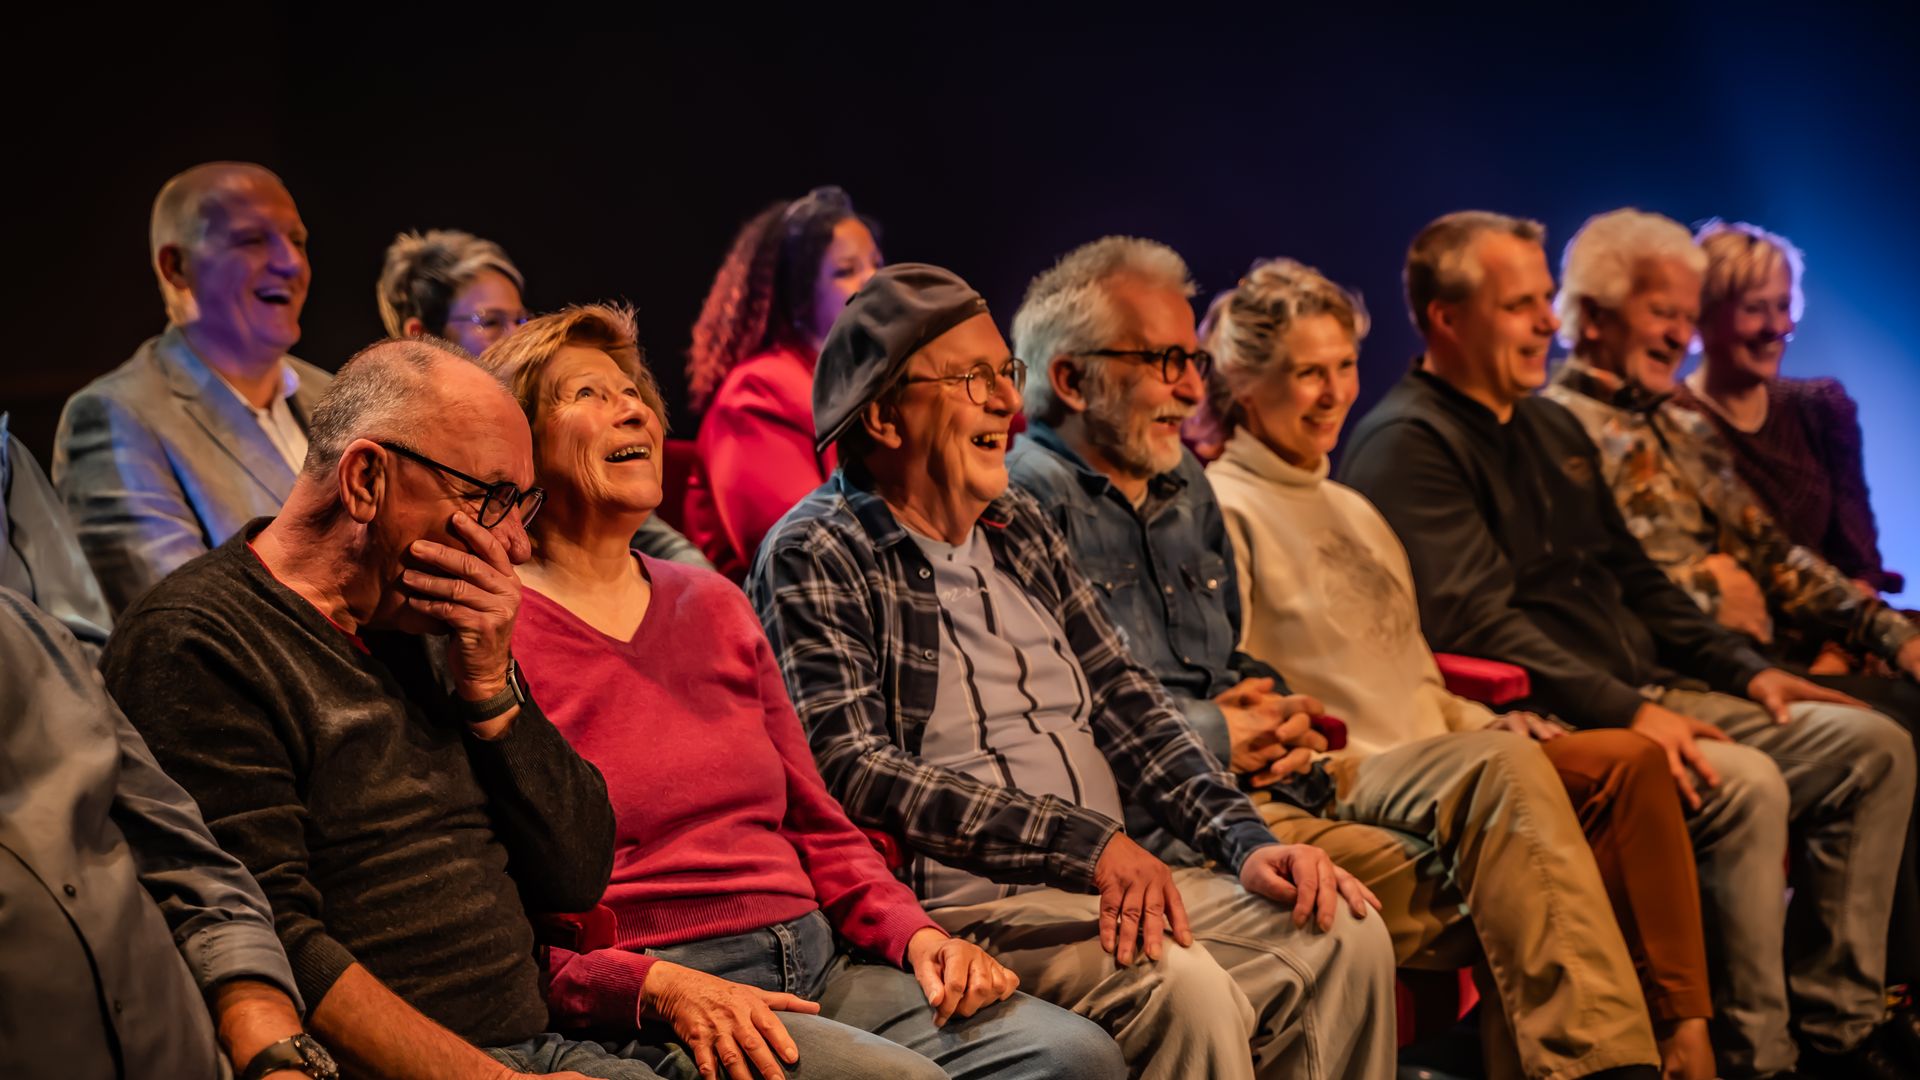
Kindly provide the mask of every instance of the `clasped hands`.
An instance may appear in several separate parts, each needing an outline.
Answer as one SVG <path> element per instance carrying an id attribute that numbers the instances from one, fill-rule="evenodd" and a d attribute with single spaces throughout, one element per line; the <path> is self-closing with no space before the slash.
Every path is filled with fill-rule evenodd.
<path id="1" fill-rule="evenodd" d="M 1274 679 L 1261 677 L 1246 679 L 1212 699 L 1225 716 L 1231 748 L 1230 768 L 1237 774 L 1248 776 L 1254 788 L 1268 786 L 1310 769 L 1313 753 L 1327 750 L 1326 739 L 1311 727 L 1312 718 L 1325 712 L 1319 700 L 1305 694 L 1283 695 L 1274 692 Z"/>

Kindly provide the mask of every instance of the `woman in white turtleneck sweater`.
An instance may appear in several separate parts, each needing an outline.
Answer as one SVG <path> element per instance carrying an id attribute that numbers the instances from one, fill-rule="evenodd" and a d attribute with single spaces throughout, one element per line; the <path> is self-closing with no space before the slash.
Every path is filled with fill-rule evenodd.
<path id="1" fill-rule="evenodd" d="M 1206 342 L 1215 362 L 1208 409 L 1225 449 L 1206 471 L 1223 513 L 1237 562 L 1243 624 L 1241 650 L 1282 670 L 1293 690 L 1312 695 L 1347 723 L 1350 740 L 1333 765 L 1340 792 L 1330 816 L 1352 820 L 1380 802 L 1403 807 L 1431 796 L 1446 804 L 1453 794 L 1438 765 L 1481 732 L 1502 730 L 1536 738 L 1568 793 L 1635 961 L 1668 1077 L 1712 1077 L 1715 1067 L 1705 1019 L 1711 1012 L 1696 874 L 1679 800 L 1661 752 L 1648 739 L 1624 730 L 1577 732 L 1529 713 L 1496 713 L 1448 691 L 1420 630 L 1415 588 L 1405 550 L 1383 516 L 1361 494 L 1328 478 L 1328 459 L 1358 391 L 1358 347 L 1369 325 L 1358 299 L 1310 268 L 1286 259 L 1258 264 L 1209 314 Z"/>

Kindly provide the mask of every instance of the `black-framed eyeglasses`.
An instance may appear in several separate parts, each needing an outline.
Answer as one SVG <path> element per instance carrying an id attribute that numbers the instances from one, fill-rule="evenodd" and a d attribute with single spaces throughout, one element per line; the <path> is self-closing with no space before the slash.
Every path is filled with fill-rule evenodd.
<path id="1" fill-rule="evenodd" d="M 1023 393 L 1027 378 L 1028 364 L 1019 358 L 1010 358 L 997 373 L 988 362 L 976 363 L 967 373 L 956 375 L 902 377 L 901 384 L 936 382 L 944 383 L 963 382 L 970 401 L 977 405 L 986 405 L 996 393 L 999 379 L 1008 379 L 1017 395 Z"/>
<path id="2" fill-rule="evenodd" d="M 529 321 L 530 315 L 524 309 L 513 311 L 482 308 L 463 316 L 451 316 L 449 323 L 467 323 L 489 334 L 500 333 L 517 328 Z"/>
<path id="3" fill-rule="evenodd" d="M 1135 360 L 1157 366 L 1163 383 L 1174 384 L 1184 377 L 1190 365 L 1195 369 L 1203 380 L 1209 376 L 1213 361 L 1211 354 L 1204 350 L 1189 351 L 1178 345 L 1159 350 L 1098 349 L 1085 351 L 1079 355 L 1084 355 Z"/>
<path id="4" fill-rule="evenodd" d="M 545 499 L 545 491 L 537 486 L 522 490 L 510 481 L 489 482 L 473 477 L 398 443 L 382 441 L 376 445 L 477 488 L 483 500 L 476 518 L 482 527 L 490 529 L 499 525 L 510 511 L 517 510 L 520 522 L 524 526 L 530 523 Z"/>

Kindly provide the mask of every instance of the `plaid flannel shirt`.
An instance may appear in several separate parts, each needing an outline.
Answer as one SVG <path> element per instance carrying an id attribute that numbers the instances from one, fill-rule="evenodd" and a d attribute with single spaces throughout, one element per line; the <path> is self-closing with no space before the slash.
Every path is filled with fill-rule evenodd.
<path id="1" fill-rule="evenodd" d="M 1650 395 L 1578 359 L 1569 358 L 1555 374 L 1544 395 L 1565 407 L 1581 422 L 1598 450 L 1605 477 L 1628 527 L 1654 561 L 1709 614 L 1717 615 L 1720 602 L 1718 582 L 1701 563 L 1710 554 L 1723 553 L 1735 559 L 1759 585 L 1770 607 L 1792 631 L 1892 658 L 1920 629 L 1885 603 L 1862 594 L 1844 574 L 1810 549 L 1792 543 L 1735 470 L 1729 450 L 1709 420 L 1663 396 Z"/>
<path id="2" fill-rule="evenodd" d="M 938 601 L 929 564 L 880 497 L 859 487 L 842 469 L 785 516 L 762 545 L 746 589 L 765 627 L 826 783 L 856 823 L 892 834 L 918 853 L 999 882 L 1092 892 L 1095 863 L 1119 823 L 1063 799 L 999 786 L 920 760 L 917 751 L 936 701 L 940 648 Z M 1063 539 L 1030 496 L 1011 487 L 979 519 L 997 564 L 1057 617 L 1090 685 L 1094 740 L 1111 765 L 1125 801 L 1146 807 L 1172 833 L 1233 872 L 1255 848 L 1276 842 L 1254 809 L 1203 745 L 1155 678 L 1130 656 Z"/>

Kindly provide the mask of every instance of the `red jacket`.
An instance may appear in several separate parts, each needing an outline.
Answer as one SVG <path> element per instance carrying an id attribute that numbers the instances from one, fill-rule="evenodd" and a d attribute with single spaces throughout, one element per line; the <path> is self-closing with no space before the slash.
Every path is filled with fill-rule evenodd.
<path id="1" fill-rule="evenodd" d="M 836 464 L 833 447 L 816 456 L 811 401 L 815 356 L 794 347 L 778 346 L 744 360 L 726 376 L 705 416 L 698 435 L 699 464 L 689 479 L 684 531 L 721 573 L 738 582 L 743 580 L 761 541 L 783 514 L 826 480 Z"/>

